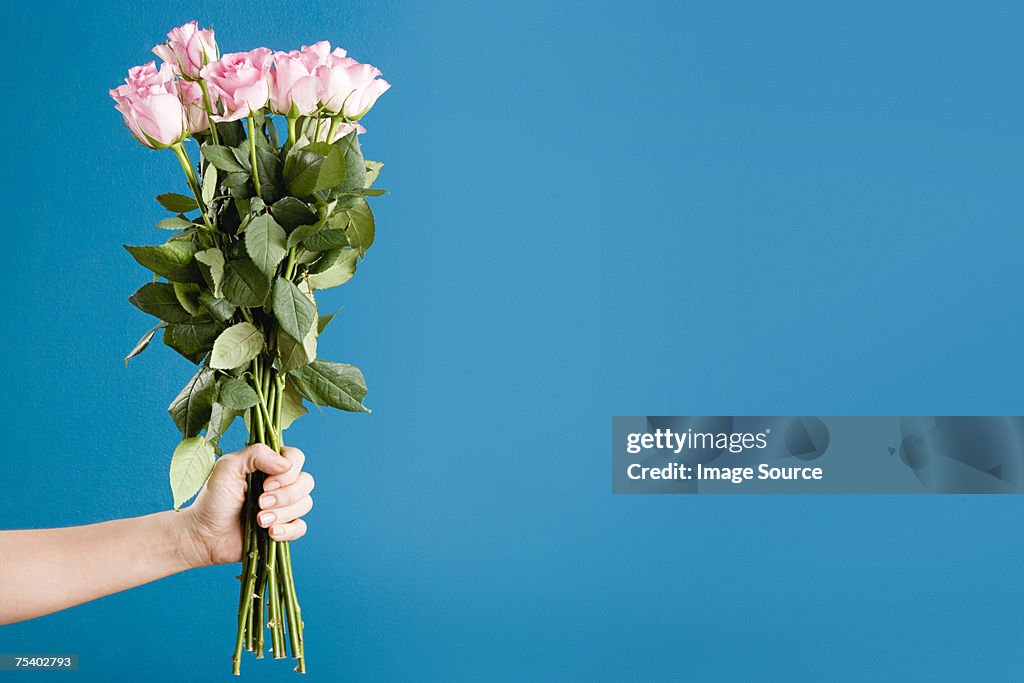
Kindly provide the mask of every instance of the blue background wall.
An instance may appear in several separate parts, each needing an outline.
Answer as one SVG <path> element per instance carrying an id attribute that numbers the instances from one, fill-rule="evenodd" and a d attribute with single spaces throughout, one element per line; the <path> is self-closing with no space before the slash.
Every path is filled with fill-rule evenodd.
<path id="1" fill-rule="evenodd" d="M 1022 114 L 1020 4 L 754 3 L 105 3 L 58 2 L 7 9 L 2 80 L 8 119 L 3 182 L 3 470 L 0 527 L 71 525 L 168 508 L 166 470 L 176 434 L 164 408 L 189 376 L 188 364 L 158 344 L 125 370 L 120 359 L 150 323 L 125 300 L 145 277 L 119 245 L 157 241 L 155 193 L 185 187 L 171 155 L 145 151 L 125 133 L 106 94 L 169 28 L 194 18 L 213 23 L 225 51 L 264 45 L 283 50 L 326 37 L 381 67 L 394 86 L 367 119 L 366 156 L 386 161 L 377 243 L 355 280 L 326 298 L 346 310 L 322 341 L 322 356 L 360 364 L 368 378 L 373 416 L 311 415 L 290 432 L 319 481 L 310 534 L 296 550 L 312 680 L 896 679 L 1020 679 L 1024 499 L 1015 497 L 612 497 L 608 475 L 610 415 L 628 414 L 1020 414 Z M 80 652 L 82 680 L 110 681 L 131 675 L 170 681 L 227 679 L 234 626 L 234 566 L 178 576 L 56 615 L 0 629 L 0 651 Z M 253 680 L 292 680 L 289 663 L 247 660 L 243 674 Z"/>

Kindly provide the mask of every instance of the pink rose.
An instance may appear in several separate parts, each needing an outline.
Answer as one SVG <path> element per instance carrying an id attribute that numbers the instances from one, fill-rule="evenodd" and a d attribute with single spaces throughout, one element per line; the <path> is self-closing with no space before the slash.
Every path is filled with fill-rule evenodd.
<path id="1" fill-rule="evenodd" d="M 199 83 L 191 81 L 182 81 L 179 85 L 181 100 L 185 108 L 189 132 L 193 134 L 205 132 L 210 128 L 209 116 L 206 110 L 202 89 Z"/>
<path id="2" fill-rule="evenodd" d="M 110 95 L 116 102 L 115 108 L 123 115 L 125 123 L 134 136 L 145 145 L 152 148 L 165 148 L 180 142 L 187 136 L 186 117 L 179 95 L 178 87 L 170 67 L 164 63 L 158 71 L 153 62 L 131 69 L 124 85 L 110 91 Z"/>
<path id="3" fill-rule="evenodd" d="M 339 58 L 346 57 L 346 51 L 341 48 L 336 48 L 332 51 L 329 41 L 320 41 L 310 46 L 303 46 L 301 52 L 305 55 L 313 60 L 315 66 L 324 65 L 328 63 L 330 56 L 334 56 Z"/>
<path id="4" fill-rule="evenodd" d="M 137 66 L 130 68 L 124 85 L 119 86 L 116 90 L 118 92 L 125 92 L 136 89 L 143 86 L 166 81 L 171 79 L 173 75 L 169 66 L 162 64 L 158 71 L 154 61 L 152 61 L 144 65 Z"/>
<path id="5" fill-rule="evenodd" d="M 346 136 L 354 130 L 359 134 L 363 134 L 366 133 L 366 129 L 360 124 L 344 123 L 338 126 L 332 138 L 328 141 L 332 143 L 337 141 Z"/>
<path id="6" fill-rule="evenodd" d="M 177 75 L 190 80 L 198 79 L 202 68 L 217 59 L 219 52 L 212 29 L 199 30 L 197 22 L 193 21 L 170 31 L 167 35 L 167 43 L 154 47 L 152 51 L 166 63 L 170 64 Z"/>
<path id="7" fill-rule="evenodd" d="M 218 61 L 210 63 L 201 70 L 200 74 L 220 97 L 225 110 L 223 115 L 213 117 L 218 121 L 234 121 L 248 116 L 265 107 L 269 99 L 269 85 L 268 78 L 273 57 L 271 51 L 266 48 L 258 48 L 248 52 L 226 54 Z"/>
<path id="8" fill-rule="evenodd" d="M 350 58 L 332 54 L 327 57 L 325 64 L 318 67 L 316 73 L 320 86 L 320 101 L 326 111 L 335 114 L 341 114 L 351 120 L 357 120 L 367 112 L 384 92 L 391 87 L 387 81 L 378 78 L 382 73 L 376 68 L 367 64 L 362 64 Z"/>
<path id="9" fill-rule="evenodd" d="M 322 58 L 314 47 L 304 47 L 302 51 L 278 52 L 273 55 L 274 68 L 269 77 L 271 110 L 277 114 L 288 115 L 310 115 L 318 109 L 319 83 L 314 73 Z"/>

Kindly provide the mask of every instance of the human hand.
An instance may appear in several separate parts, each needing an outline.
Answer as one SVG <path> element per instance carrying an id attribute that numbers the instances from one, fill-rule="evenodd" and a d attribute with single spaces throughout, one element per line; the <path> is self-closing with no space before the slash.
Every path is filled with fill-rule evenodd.
<path id="1" fill-rule="evenodd" d="M 248 473 L 260 471 L 269 475 L 264 482 L 264 492 L 259 499 L 260 511 L 257 521 L 261 527 L 268 528 L 270 537 L 276 541 L 292 541 L 304 536 L 307 526 L 301 518 L 312 509 L 311 492 L 315 483 L 312 476 L 302 470 L 305 456 L 298 448 L 284 447 L 280 456 L 264 444 L 253 444 L 242 450 L 219 458 L 210 477 L 193 504 L 179 513 L 186 540 L 181 544 L 188 561 L 193 567 L 237 562 L 241 561 L 242 548 L 241 512 L 244 505 Z"/>

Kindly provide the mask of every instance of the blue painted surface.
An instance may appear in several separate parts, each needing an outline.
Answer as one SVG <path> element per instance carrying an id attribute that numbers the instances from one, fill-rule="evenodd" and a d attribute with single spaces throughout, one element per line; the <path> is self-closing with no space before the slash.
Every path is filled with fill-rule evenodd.
<path id="1" fill-rule="evenodd" d="M 264 44 L 282 50 L 325 37 L 381 67 L 394 85 L 367 119 L 366 156 L 385 161 L 377 243 L 354 281 L 325 298 L 345 310 L 322 340 L 321 355 L 364 368 L 374 415 L 314 414 L 290 431 L 319 481 L 309 537 L 295 548 L 312 680 L 1020 680 L 1023 637 L 1021 497 L 612 497 L 608 473 L 610 417 L 617 414 L 1020 414 L 1022 107 L 1019 3 L 774 3 L 316 3 L 104 3 L 55 2 L 9 8 L 2 31 L 8 127 L 3 163 L 4 383 L 0 404 L 6 447 L 0 527 L 71 525 L 168 508 L 166 468 L 176 438 L 164 408 L 190 374 L 186 362 L 157 345 L 125 370 L 120 359 L 150 323 L 124 300 L 145 278 L 119 244 L 154 242 L 161 209 L 148 197 L 185 186 L 170 154 L 144 151 L 123 130 L 106 94 L 169 28 L 190 19 L 213 23 L 226 52 Z M 226 680 L 237 590 L 232 567 L 182 575 L 52 616 L 0 629 L 0 651 L 79 652 L 81 680 Z M 286 663 L 247 660 L 243 674 L 251 680 L 294 680 Z"/>

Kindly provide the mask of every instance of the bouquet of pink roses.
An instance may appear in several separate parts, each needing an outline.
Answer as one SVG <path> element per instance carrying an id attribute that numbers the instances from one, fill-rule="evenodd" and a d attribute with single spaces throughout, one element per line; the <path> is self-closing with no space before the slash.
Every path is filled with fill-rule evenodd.
<path id="1" fill-rule="evenodd" d="M 364 159 L 360 146 L 361 120 L 389 85 L 371 65 L 359 63 L 325 41 L 287 53 L 262 48 L 221 56 L 213 34 L 192 22 L 169 32 L 167 43 L 152 50 L 164 61 L 131 68 L 124 84 L 110 92 L 130 132 L 146 147 L 172 150 L 183 170 L 191 194 L 165 193 L 156 198 L 172 214 L 156 227 L 174 232 L 163 245 L 125 247 L 155 277 L 128 300 L 161 321 L 144 335 L 125 360 L 142 352 L 161 329 L 163 342 L 199 367 L 168 409 L 183 438 L 170 463 L 170 480 L 176 509 L 200 490 L 220 453 L 220 438 L 236 417 L 244 417 L 251 443 L 263 443 L 278 451 L 286 428 L 305 411 L 304 400 L 353 412 L 369 412 L 362 402 L 368 390 L 357 367 L 317 358 L 317 339 L 334 315 L 320 315 L 313 292 L 347 283 L 374 240 L 375 224 L 366 198 L 384 193 L 373 186 L 383 164 Z M 244 549 L 233 672 L 239 673 L 243 648 L 263 657 L 265 632 L 269 630 L 274 658 L 293 656 L 304 673 L 303 624 L 293 576 L 290 545 L 259 525 L 256 515 L 264 477 L 249 475 L 244 512 Z M 287 124 L 287 138 L 281 144 L 273 116 Z M 185 143 L 190 139 L 197 145 L 199 165 L 194 165 Z"/>

